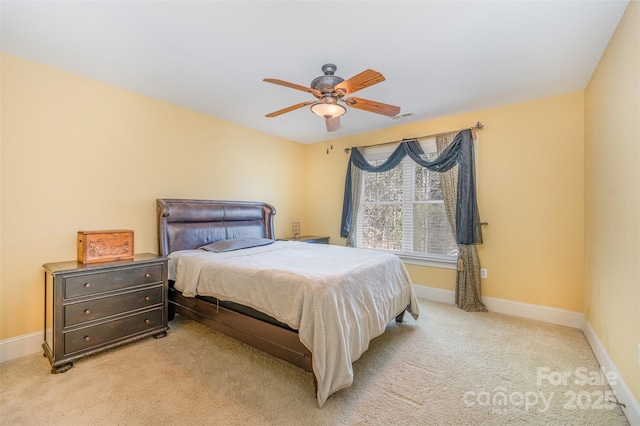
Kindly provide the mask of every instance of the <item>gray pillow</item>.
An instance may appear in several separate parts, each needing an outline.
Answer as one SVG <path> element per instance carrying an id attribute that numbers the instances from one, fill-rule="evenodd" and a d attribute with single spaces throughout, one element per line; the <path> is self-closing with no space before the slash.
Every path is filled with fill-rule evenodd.
<path id="1" fill-rule="evenodd" d="M 248 238 L 244 239 L 231 239 L 221 240 L 198 248 L 200 249 L 217 253 L 225 252 L 254 247 L 262 246 L 270 244 L 275 241 L 271 239 L 261 238 Z"/>

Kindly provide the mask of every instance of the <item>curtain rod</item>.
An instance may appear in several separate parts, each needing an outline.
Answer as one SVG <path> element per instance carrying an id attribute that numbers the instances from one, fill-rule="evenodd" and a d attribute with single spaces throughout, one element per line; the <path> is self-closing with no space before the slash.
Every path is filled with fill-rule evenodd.
<path id="1" fill-rule="evenodd" d="M 458 132 L 469 129 L 472 130 L 474 138 L 475 140 L 475 131 L 484 129 L 483 123 L 477 122 L 473 127 L 460 129 L 452 131 L 428 135 L 421 136 L 416 138 L 410 138 L 416 140 L 435 137 L 447 134 L 454 132 Z M 368 148 L 373 147 L 389 145 L 398 144 L 402 143 L 405 140 L 397 140 L 399 141 L 394 141 L 365 146 L 364 148 Z M 349 152 L 353 147 L 349 148 L 345 148 L 345 153 L 349 153 Z"/>

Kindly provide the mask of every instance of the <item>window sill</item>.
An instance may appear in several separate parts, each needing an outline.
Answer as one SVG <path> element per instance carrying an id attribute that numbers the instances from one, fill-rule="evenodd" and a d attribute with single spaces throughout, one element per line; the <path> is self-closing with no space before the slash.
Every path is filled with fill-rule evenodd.
<path id="1" fill-rule="evenodd" d="M 379 251 L 396 254 L 404 263 L 409 264 L 446 269 L 457 269 L 457 256 L 433 255 L 435 254 L 426 255 L 422 255 L 410 252 L 397 251 L 368 248 L 359 248 L 365 250 Z"/>
<path id="2" fill-rule="evenodd" d="M 429 256 L 429 257 L 410 254 L 403 252 L 395 252 L 396 255 L 400 257 L 403 262 L 408 264 L 432 267 L 448 269 L 457 269 L 457 259 L 449 256 Z"/>

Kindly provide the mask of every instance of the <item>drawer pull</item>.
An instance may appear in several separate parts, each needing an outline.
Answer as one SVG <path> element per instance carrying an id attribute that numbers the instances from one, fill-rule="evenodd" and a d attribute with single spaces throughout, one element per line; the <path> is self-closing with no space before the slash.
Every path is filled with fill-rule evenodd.
<path id="1" fill-rule="evenodd" d="M 90 288 L 91 286 L 91 284 L 89 283 L 85 283 L 84 286 L 86 288 Z"/>
<path id="2" fill-rule="evenodd" d="M 150 297 L 149 296 L 145 296 L 145 300 L 148 301 L 150 300 Z"/>
<path id="3" fill-rule="evenodd" d="M 148 324 L 150 323 L 150 320 L 149 319 L 145 319 L 145 323 Z"/>
<path id="4" fill-rule="evenodd" d="M 89 342 L 91 340 L 90 337 L 91 336 L 85 336 L 84 339 L 85 342 Z"/>
<path id="5" fill-rule="evenodd" d="M 89 315 L 91 313 L 90 309 L 85 309 L 84 312 L 85 315 Z"/>
<path id="6" fill-rule="evenodd" d="M 148 278 L 150 277 L 150 273 L 145 273 L 145 277 Z"/>

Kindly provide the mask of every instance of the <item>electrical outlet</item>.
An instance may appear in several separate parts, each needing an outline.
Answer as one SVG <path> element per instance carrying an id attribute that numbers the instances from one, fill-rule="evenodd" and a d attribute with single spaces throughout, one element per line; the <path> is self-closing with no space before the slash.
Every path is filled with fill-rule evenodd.
<path id="1" fill-rule="evenodd" d="M 480 273 L 480 277 L 484 279 L 488 278 L 488 273 L 486 268 L 481 268 Z"/>

